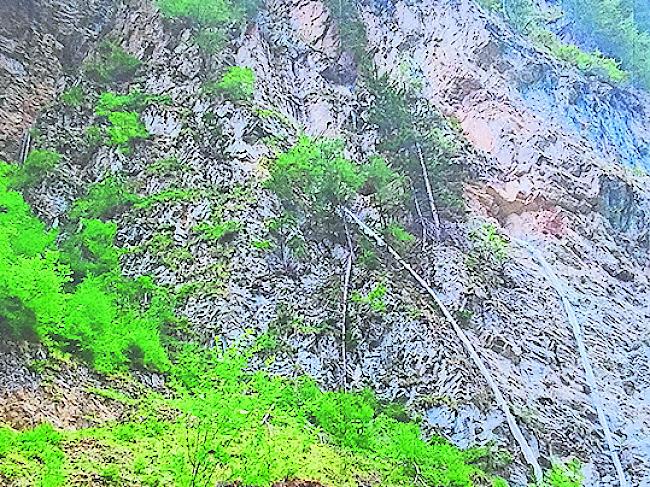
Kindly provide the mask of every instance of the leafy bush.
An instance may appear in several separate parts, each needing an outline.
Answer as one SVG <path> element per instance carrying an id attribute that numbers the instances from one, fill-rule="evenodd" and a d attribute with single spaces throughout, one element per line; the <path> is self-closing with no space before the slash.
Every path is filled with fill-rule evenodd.
<path id="1" fill-rule="evenodd" d="M 219 223 L 212 224 L 210 223 L 202 223 L 194 227 L 193 230 L 201 235 L 201 238 L 205 240 L 217 242 L 225 237 L 233 234 L 239 231 L 242 226 L 240 222 L 230 220 Z"/>
<path id="2" fill-rule="evenodd" d="M 0 163 L 0 326 L 8 330 L 11 335 L 25 336 L 35 334 L 39 326 L 61 322 L 63 315 L 64 297 L 61 290 L 67 279 L 66 269 L 58 267 L 59 254 L 54 247 L 56 233 L 46 231 L 45 227 L 37 218 L 32 215 L 31 210 L 20 194 L 9 189 L 7 176 L 11 169 L 6 163 Z"/>
<path id="3" fill-rule="evenodd" d="M 216 92 L 221 93 L 229 99 L 233 101 L 241 101 L 250 100 L 254 94 L 255 76 L 253 70 L 247 67 L 231 66 L 226 72 L 218 83 L 214 84 L 209 84 L 204 87 L 204 92 L 209 93 Z"/>
<path id="4" fill-rule="evenodd" d="M 475 252 L 479 255 L 470 256 L 471 259 L 476 261 L 476 265 L 501 264 L 507 259 L 509 245 L 508 241 L 497 229 L 493 224 L 485 223 L 476 229 L 470 232 L 469 237 L 473 241 L 475 248 Z"/>
<path id="5" fill-rule="evenodd" d="M 10 168 L 6 165 L 0 165 L 0 288 L 0 326 L 14 336 L 37 337 L 47 344 L 77 353 L 91 362 L 98 370 L 109 372 L 123 369 L 129 364 L 165 370 L 168 364 L 166 353 L 161 343 L 161 328 L 172 319 L 171 307 L 172 299 L 148 278 L 128 279 L 121 276 L 117 251 L 112 244 L 116 229 L 115 225 L 95 220 L 81 220 L 81 235 L 73 235 L 62 253 L 55 246 L 56 233 L 45 231 L 44 226 L 33 214 L 19 193 L 9 190 L 7 178 Z M 104 203 L 104 208 L 91 208 L 102 215 L 113 204 L 114 190 L 106 194 L 102 188 L 99 200 Z M 75 282 L 70 282 L 71 269 L 65 262 L 72 264 L 78 273 Z M 82 207 L 82 214 L 92 214 L 90 207 Z M 69 254 L 65 253 L 66 248 L 75 250 Z"/>
<path id="6" fill-rule="evenodd" d="M 379 207 L 390 212 L 404 205 L 407 195 L 405 178 L 389 166 L 385 159 L 378 157 L 372 157 L 369 161 L 363 168 L 366 180 L 366 185 L 370 187 L 373 194 Z"/>
<path id="7" fill-rule="evenodd" d="M 101 94 L 95 108 L 95 114 L 102 116 L 108 116 L 113 112 L 121 111 L 126 112 L 133 111 L 140 112 L 148 106 L 155 103 L 167 104 L 171 104 L 171 97 L 164 95 L 154 95 L 143 93 L 138 91 L 134 91 L 124 95 L 111 92 L 105 92 Z"/>
<path id="8" fill-rule="evenodd" d="M 76 276 L 99 275 L 109 272 L 119 266 L 119 253 L 113 244 L 117 230 L 117 224 L 110 222 L 106 222 L 96 219 L 81 219 L 80 224 L 81 230 L 71 235 L 63 241 L 62 246 L 63 253 L 62 260 L 69 266 Z"/>
<path id="9" fill-rule="evenodd" d="M 387 308 L 384 299 L 387 292 L 387 288 L 385 284 L 381 283 L 377 283 L 366 296 L 363 295 L 357 291 L 354 291 L 351 295 L 351 301 L 368 305 L 372 311 L 379 313 L 385 312 Z"/>
<path id="10" fill-rule="evenodd" d="M 483 5 L 494 10 L 500 10 L 505 7 L 504 15 L 513 27 L 521 33 L 529 36 L 541 46 L 549 51 L 552 56 L 569 63 L 588 73 L 597 74 L 617 82 L 623 82 L 629 78 L 629 74 L 620 68 L 620 64 L 617 60 L 605 56 L 598 51 L 588 52 L 576 45 L 564 42 L 547 27 L 547 22 L 554 19 L 546 19 L 533 0 L 509 0 L 503 3 L 490 0 L 481 0 Z M 580 8 L 590 4 L 589 8 L 590 12 L 597 11 L 605 4 L 620 3 L 620 0 L 608 0 L 604 2 L 597 0 L 564 0 L 561 5 L 570 9 L 575 9 L 577 5 L 583 4 Z M 609 19 L 620 18 L 620 27 L 629 28 L 629 23 L 625 17 L 610 12 Z M 584 31 L 584 38 L 593 38 L 593 33 Z M 620 53 L 612 52 L 622 59 Z"/>
<path id="11" fill-rule="evenodd" d="M 21 189 L 38 184 L 51 171 L 57 167 L 61 159 L 61 155 L 56 152 L 48 150 L 34 150 L 30 152 L 22 166 L 14 166 L 11 178 L 11 185 L 16 188 Z"/>
<path id="12" fill-rule="evenodd" d="M 63 92 L 61 96 L 61 102 L 67 106 L 73 108 L 79 107 L 83 104 L 85 97 L 84 92 L 81 86 L 74 86 Z"/>
<path id="13" fill-rule="evenodd" d="M 646 55 L 650 48 L 650 31 L 647 24 L 642 15 L 634 15 L 635 11 L 641 13 L 643 8 L 647 9 L 647 4 L 641 3 L 642 7 L 637 3 L 626 0 L 563 0 L 562 5 L 570 19 L 574 21 L 577 37 L 584 39 L 589 43 L 595 43 L 601 51 L 619 58 L 623 68 L 631 72 L 634 78 L 646 88 L 650 88 L 650 58 Z"/>
<path id="14" fill-rule="evenodd" d="M 113 42 L 107 41 L 103 41 L 99 47 L 96 56 L 85 64 L 84 69 L 87 76 L 95 81 L 104 83 L 129 81 L 136 73 L 141 65 L 140 60 L 134 56 L 126 52 L 118 45 Z"/>
<path id="15" fill-rule="evenodd" d="M 407 249 L 410 245 L 414 243 L 416 239 L 414 235 L 409 232 L 403 227 L 397 223 L 392 222 L 386 229 L 390 240 L 396 244 L 403 249 Z"/>
<path id="16" fill-rule="evenodd" d="M 203 26 L 219 26 L 241 20 L 244 16 L 244 12 L 235 2 L 228 0 L 158 0 L 158 4 L 161 11 L 165 16 L 173 18 L 183 17 L 191 20 Z"/>
<path id="17" fill-rule="evenodd" d="M 107 176 L 103 181 L 91 185 L 86 195 L 77 199 L 69 213 L 69 217 L 72 219 L 84 218 L 89 219 L 104 219 L 114 217 L 120 212 L 141 200 L 127 185 L 121 178 L 115 175 Z"/>
<path id="18" fill-rule="evenodd" d="M 111 125 L 107 130 L 110 140 L 111 145 L 118 146 L 122 152 L 130 152 L 130 145 L 133 140 L 140 139 L 145 139 L 149 137 L 149 133 L 144 125 L 140 120 L 140 115 L 136 112 L 110 112 L 107 117 Z"/>
<path id="19" fill-rule="evenodd" d="M 57 487 L 65 484 L 65 475 L 63 467 L 65 460 L 65 456 L 60 446 L 62 435 L 54 430 L 51 425 L 41 425 L 33 429 L 19 432 L 6 428 L 0 427 L 0 480 L 5 479 L 10 483 L 22 472 L 28 471 L 29 485 L 38 485 L 42 487 Z"/>
<path id="20" fill-rule="evenodd" d="M 547 48 L 552 55 L 558 59 L 569 63 L 575 66 L 582 71 L 597 74 L 618 83 L 626 81 L 629 77 L 628 73 L 621 69 L 618 61 L 604 56 L 599 51 L 587 52 L 574 45 L 564 43 L 554 34 L 549 31 L 541 29 L 537 29 L 532 33 L 531 37 Z"/>
<path id="21" fill-rule="evenodd" d="M 462 167 L 454 160 L 458 150 L 458 145 L 448 122 L 430 106 L 419 106 L 427 102 L 417 98 L 411 91 L 392 86 L 387 76 L 372 78 L 368 81 L 368 87 L 375 99 L 370 111 L 370 122 L 377 125 L 381 137 L 379 147 L 393 169 L 406 175 L 411 181 L 416 195 L 426 195 L 427 191 L 423 183 L 422 164 L 426 167 L 429 181 L 431 185 L 436 208 L 448 217 L 461 217 L 463 208 L 462 190 L 465 177 Z M 422 108 L 426 109 L 422 115 Z"/>
<path id="22" fill-rule="evenodd" d="M 149 134 L 140 117 L 140 112 L 149 105 L 156 103 L 169 104 L 171 100 L 170 96 L 160 95 L 151 95 L 136 91 L 125 95 L 108 92 L 101 93 L 94 112 L 100 116 L 104 117 L 109 121 L 110 125 L 107 130 L 110 144 L 119 147 L 122 152 L 127 152 L 131 150 L 132 140 L 148 138 Z"/>
<path id="23" fill-rule="evenodd" d="M 574 460 L 564 465 L 558 463 L 554 463 L 551 469 L 547 474 L 546 481 L 550 487 L 580 487 L 583 485 L 584 477 L 581 471 L 579 461 Z"/>
<path id="24" fill-rule="evenodd" d="M 361 168 L 344 157 L 342 141 L 335 140 L 315 140 L 303 135 L 290 150 L 279 155 L 270 168 L 271 176 L 267 184 L 283 200 L 289 204 L 331 215 L 338 206 L 348 201 L 363 185 L 366 179 L 362 173 Z"/>

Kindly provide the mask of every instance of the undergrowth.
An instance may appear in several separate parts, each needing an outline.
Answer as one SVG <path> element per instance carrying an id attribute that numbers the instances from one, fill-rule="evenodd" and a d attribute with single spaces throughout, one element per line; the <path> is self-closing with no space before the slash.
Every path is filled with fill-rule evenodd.
<path id="1" fill-rule="evenodd" d="M 108 41 L 104 41 L 100 45 L 95 56 L 87 61 L 84 65 L 84 73 L 91 79 L 101 83 L 120 82 L 124 82 L 128 81 L 134 77 L 141 65 L 141 61 L 136 57 L 128 53 L 114 42 Z"/>
<path id="2" fill-rule="evenodd" d="M 56 246 L 57 232 L 46 230 L 44 224 L 34 216 L 20 194 L 9 187 L 11 166 L 3 163 L 0 167 L 0 272 L 0 329 L 12 336 L 38 339 L 47 345 L 83 357 L 101 371 L 112 372 L 123 370 L 129 365 L 165 370 L 168 366 L 168 360 L 161 342 L 161 329 L 173 319 L 170 295 L 147 277 L 132 279 L 122 277 L 114 242 L 116 226 L 94 218 L 82 219 L 68 231 L 60 246 Z M 88 210 L 78 214 L 90 217 L 103 216 L 92 212 L 98 209 L 89 205 Z"/>
<path id="3" fill-rule="evenodd" d="M 325 485 L 355 486 L 364 481 L 383 486 L 413 485 L 416 478 L 424 486 L 463 486 L 484 485 L 497 481 L 481 468 L 491 451 L 485 448 L 460 450 L 441 438 L 423 439 L 418 424 L 397 408 L 380 403 L 371 392 L 323 392 L 308 378 L 287 379 L 247 370 L 250 354 L 232 349 L 224 352 L 183 345 L 175 356 L 168 383 L 173 390 L 173 397 L 168 399 L 153 395 L 141 400 L 133 421 L 72 432 L 56 432 L 45 426 L 31 432 L 20 433 L 0 428 L 0 478 L 51 478 L 47 487 L 53 487 L 90 475 L 108 477 L 116 485 L 211 485 L 236 482 L 249 486 L 267 486 L 287 478 L 303 478 L 321 482 Z M 18 443 L 28 435 L 45 438 L 33 444 Z M 67 452 L 77 452 L 64 457 L 61 447 Z"/>

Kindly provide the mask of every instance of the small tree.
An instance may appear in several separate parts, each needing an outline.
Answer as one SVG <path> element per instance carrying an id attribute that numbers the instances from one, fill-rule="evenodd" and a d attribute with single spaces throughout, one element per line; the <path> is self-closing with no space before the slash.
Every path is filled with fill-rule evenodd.
<path id="1" fill-rule="evenodd" d="M 271 168 L 271 176 L 268 185 L 284 202 L 304 210 L 311 209 L 322 216 L 332 214 L 338 206 L 347 202 L 365 183 L 366 177 L 358 166 L 343 156 L 343 143 L 338 140 L 315 140 L 309 137 L 302 136 L 297 144 L 288 151 L 278 156 Z"/>
<path id="2" fill-rule="evenodd" d="M 231 66 L 226 72 L 216 86 L 218 91 L 222 93 L 228 98 L 233 101 L 242 101 L 249 100 L 253 97 L 255 82 L 255 76 L 253 70 L 247 67 Z"/>

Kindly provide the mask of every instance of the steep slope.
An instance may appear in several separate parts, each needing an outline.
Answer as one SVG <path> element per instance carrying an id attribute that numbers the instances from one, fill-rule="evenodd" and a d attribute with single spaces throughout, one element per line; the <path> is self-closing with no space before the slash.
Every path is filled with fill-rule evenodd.
<path id="1" fill-rule="evenodd" d="M 147 203 L 118 214 L 117 244 L 128 251 L 120 260 L 126 276 L 153 275 L 157 283 L 184 291 L 179 313 L 188 319 L 187 334 L 206 344 L 230 345 L 248 334 L 272 333 L 280 346 L 253 364 L 287 376 L 304 371 L 326 388 L 371 386 L 382 399 L 401 400 L 425 418 L 428 430 L 441 432 L 463 447 L 495 441 L 514 454 L 506 475 L 513 485 L 524 485 L 529 473 L 486 384 L 453 331 L 414 282 L 380 251 L 378 266 L 353 265 L 349 287 L 365 297 L 380 284 L 386 285 L 383 311 L 352 301 L 347 320 L 348 346 L 341 345 L 342 287 L 348 253 L 344 234 L 321 235 L 304 228 L 271 230 L 268 223 L 282 215 L 281 203 L 263 184 L 270 160 L 301 133 L 344 137 L 350 157 L 360 161 L 376 153 L 383 140 L 370 115 L 374 101 L 367 78 L 355 65 L 353 52 L 340 44 L 339 29 L 327 6 L 317 1 L 272 1 L 220 52 L 206 56 L 195 43 L 191 24 L 162 18 L 150 1 L 57 7 L 56 1 L 31 4 L 34 12 L 71 12 L 60 25 L 16 17 L 30 11 L 19 4 L 3 5 L 3 38 L 19 39 L 13 30 L 30 24 L 36 33 L 24 44 L 3 43 L 5 62 L 7 100 L 0 115 L 3 154 L 18 161 L 19 136 L 41 107 L 31 139 L 33 147 L 58 150 L 64 157 L 57 169 L 26 195 L 44 221 L 64 225 L 74 201 L 108 174 L 121 174 Z M 471 174 L 464 190 L 470 214 L 463 219 L 444 217 L 439 240 L 429 238 L 407 249 L 406 257 L 439 293 L 450 308 L 467 316 L 464 329 L 484 359 L 544 466 L 554 457 L 578 457 L 584 465 L 585 485 L 617 485 L 615 473 L 593 405 L 593 392 L 599 392 L 630 485 L 650 484 L 650 358 L 647 266 L 649 179 L 626 168 L 650 166 L 650 103 L 646 93 L 612 85 L 552 60 L 471 0 L 429 1 L 413 4 L 376 2 L 359 6 L 375 68 L 399 86 L 416 87 L 420 112 L 439 110 L 458 121 L 459 152 L 456 156 Z M 85 135 L 88 127 L 104 123 L 96 111 L 96 94 L 107 89 L 85 78 L 79 81 L 87 95 L 77 108 L 57 102 L 46 108 L 59 87 L 76 84 L 87 39 L 93 40 L 101 32 L 144 63 L 133 81 L 109 85 L 109 89 L 171 96 L 171 103 L 150 103 L 140 114 L 151 140 L 135 143 L 132 154 L 104 144 L 94 148 Z M 79 397 L 94 403 L 100 421 L 121 416 L 120 406 L 77 390 L 61 402 L 36 375 L 25 372 L 3 384 L 3 419 L 18 427 L 45 419 L 62 426 L 86 426 L 76 412 L 66 421 L 52 403 L 69 404 Z M 511 238 L 506 263 L 496 267 L 467 265 L 473 242 L 468 235 L 486 219 Z M 210 94 L 204 86 L 223 72 L 225 64 L 251 67 L 257 77 L 251 103 L 236 103 Z M 582 328 L 599 391 L 590 388 L 559 292 L 567 292 Z M 197 226 L 236 221 L 238 230 L 226 241 L 206 240 Z M 547 258 L 567 291 L 554 289 L 546 271 L 516 239 L 526 240 Z M 2 352 L 4 376 L 29 360 L 11 347 Z M 362 196 L 354 207 L 372 225 L 381 220 Z M 414 234 L 431 225 L 432 214 L 419 219 L 414 213 L 406 218 Z M 138 376 L 145 385 L 161 387 L 165 376 L 145 371 Z M 64 46 L 44 52 L 39 39 L 54 33 Z M 423 179 L 413 181 L 417 201 L 427 206 Z M 66 33 L 84 22 L 92 26 L 81 38 Z"/>

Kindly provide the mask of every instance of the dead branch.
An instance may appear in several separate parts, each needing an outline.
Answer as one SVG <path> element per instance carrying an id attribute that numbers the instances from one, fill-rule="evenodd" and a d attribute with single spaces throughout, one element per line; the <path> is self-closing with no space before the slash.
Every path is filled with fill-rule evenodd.
<path id="1" fill-rule="evenodd" d="M 352 241 L 347 223 L 344 219 L 344 224 L 348 246 L 348 255 L 346 261 L 346 266 L 344 276 L 342 299 L 342 328 L 341 333 L 342 373 L 342 387 L 345 392 L 347 389 L 347 318 L 348 312 L 349 290 L 353 258 L 353 250 Z"/>
<path id="2" fill-rule="evenodd" d="M 542 470 L 533 451 L 524 436 L 512 413 L 508 404 L 483 360 L 466 334 L 458 324 L 456 320 L 437 294 L 428 284 L 400 255 L 396 250 L 386 243 L 384 239 L 364 223 L 353 213 L 348 208 L 342 207 L 341 212 L 360 229 L 360 231 L 373 241 L 378 247 L 386 249 L 399 265 L 411 275 L 433 300 L 439 310 L 449 323 L 467 351 L 470 357 L 483 376 L 490 388 L 498 405 L 504 413 L 511 432 L 521 449 L 525 459 L 532 468 L 537 482 L 541 483 L 543 479 Z"/>
<path id="3" fill-rule="evenodd" d="M 440 222 L 437 209 L 434 201 L 432 187 L 429 179 L 428 172 L 422 151 L 419 143 L 416 141 L 416 147 L 421 167 L 426 190 L 433 221 L 435 227 L 436 237 L 438 233 L 440 228 Z"/>

